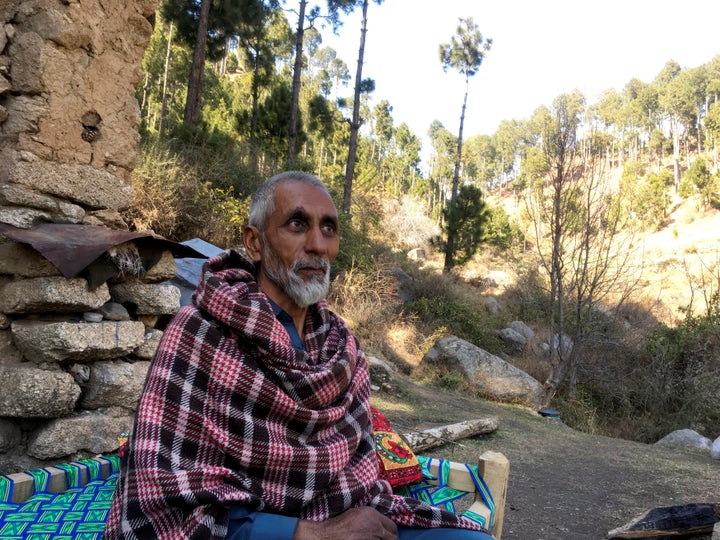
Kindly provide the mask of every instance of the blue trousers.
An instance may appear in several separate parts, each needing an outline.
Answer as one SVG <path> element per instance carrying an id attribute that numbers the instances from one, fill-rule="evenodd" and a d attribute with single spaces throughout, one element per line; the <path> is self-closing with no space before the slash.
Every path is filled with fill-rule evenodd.
<path id="1" fill-rule="evenodd" d="M 233 506 L 230 511 L 230 522 L 226 540 L 291 540 L 298 520 L 294 518 L 265 512 L 252 512 L 241 506 Z M 440 528 L 436 529 L 423 529 L 398 526 L 398 540 L 493 540 L 492 536 L 482 532 L 457 529 Z"/>

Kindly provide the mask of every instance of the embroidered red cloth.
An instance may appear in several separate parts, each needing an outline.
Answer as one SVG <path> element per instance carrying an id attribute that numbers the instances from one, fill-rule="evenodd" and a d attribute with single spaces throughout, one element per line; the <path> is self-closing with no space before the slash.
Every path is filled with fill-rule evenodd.
<path id="1" fill-rule="evenodd" d="M 355 506 L 370 505 L 400 524 L 417 527 L 455 527 L 478 529 L 475 523 L 414 500 L 393 495 L 389 484 L 379 478 L 369 413 L 370 384 L 366 359 L 350 329 L 322 301 L 309 309 L 304 329 L 305 352 L 294 349 L 287 333 L 253 278 L 254 265 L 232 250 L 207 261 L 192 305 L 181 309 L 165 331 L 151 367 L 139 405 L 105 534 L 105 539 L 222 539 L 226 536 L 230 505 L 242 504 L 253 510 L 262 510 L 310 520 L 325 520 Z"/>
<path id="2" fill-rule="evenodd" d="M 413 451 L 402 438 L 393 429 L 390 423 L 382 412 L 371 406 L 371 418 L 373 430 L 373 439 L 377 453 L 379 472 L 380 477 L 388 481 L 393 488 L 401 487 L 414 482 L 418 482 L 423 479 L 422 472 L 419 462 Z"/>

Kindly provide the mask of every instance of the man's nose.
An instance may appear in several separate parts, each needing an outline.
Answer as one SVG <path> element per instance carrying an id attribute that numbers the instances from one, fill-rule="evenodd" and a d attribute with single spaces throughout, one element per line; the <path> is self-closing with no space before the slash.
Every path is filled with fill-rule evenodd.
<path id="1" fill-rule="evenodd" d="M 306 252 L 313 253 L 323 254 L 327 252 L 328 240 L 323 233 L 320 226 L 310 228 L 306 237 L 305 248 Z"/>

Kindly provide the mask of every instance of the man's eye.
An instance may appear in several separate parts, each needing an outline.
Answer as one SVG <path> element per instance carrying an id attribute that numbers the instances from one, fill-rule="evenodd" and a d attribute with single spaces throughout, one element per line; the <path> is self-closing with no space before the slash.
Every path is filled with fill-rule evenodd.
<path id="1" fill-rule="evenodd" d="M 300 229 L 303 227 L 303 223 L 301 220 L 297 219 L 293 219 L 288 222 L 288 226 L 292 229 Z"/>
<path id="2" fill-rule="evenodd" d="M 322 229 L 326 235 L 333 235 L 337 234 L 337 227 L 333 224 L 327 224 L 322 227 Z"/>

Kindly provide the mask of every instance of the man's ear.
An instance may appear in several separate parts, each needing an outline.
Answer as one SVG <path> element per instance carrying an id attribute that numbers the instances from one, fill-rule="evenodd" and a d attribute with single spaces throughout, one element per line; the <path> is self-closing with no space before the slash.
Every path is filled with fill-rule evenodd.
<path id="1" fill-rule="evenodd" d="M 261 261 L 263 250 L 263 241 L 261 232 L 254 226 L 250 225 L 246 225 L 243 231 L 243 242 L 248 256 L 256 263 Z"/>

